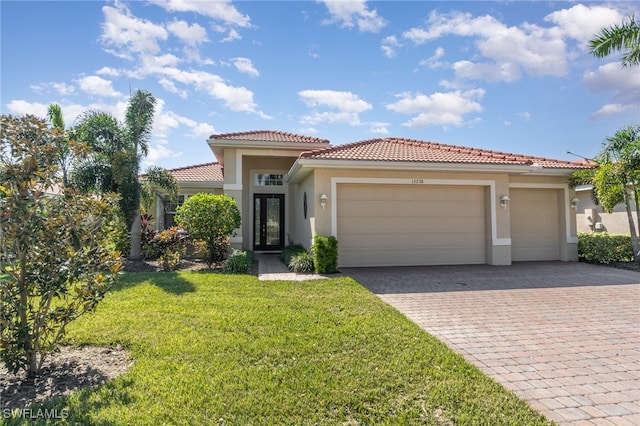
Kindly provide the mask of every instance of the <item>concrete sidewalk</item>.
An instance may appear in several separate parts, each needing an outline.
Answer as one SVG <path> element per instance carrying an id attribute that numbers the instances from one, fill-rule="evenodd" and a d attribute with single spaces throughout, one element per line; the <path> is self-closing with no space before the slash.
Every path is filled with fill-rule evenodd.
<path id="1" fill-rule="evenodd" d="M 258 262 L 258 276 L 259 280 L 272 280 L 295 281 L 303 281 L 315 279 L 322 279 L 326 277 L 316 274 L 299 274 L 289 271 L 285 264 L 279 259 L 279 254 L 264 253 L 256 254 Z"/>
<path id="2" fill-rule="evenodd" d="M 532 262 L 503 266 L 451 266 L 388 268 L 343 268 L 342 272 L 357 280 L 431 334 L 437 337 L 487 374 L 521 397 L 546 417 L 563 425 L 640 425 L 640 273 L 580 263 Z"/>

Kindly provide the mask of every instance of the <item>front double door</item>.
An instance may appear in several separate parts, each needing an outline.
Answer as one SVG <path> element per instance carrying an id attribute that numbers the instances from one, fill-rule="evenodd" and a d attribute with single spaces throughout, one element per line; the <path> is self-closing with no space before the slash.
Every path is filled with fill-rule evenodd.
<path id="1" fill-rule="evenodd" d="M 281 250 L 284 246 L 284 220 L 285 216 L 284 203 L 284 194 L 254 194 L 253 205 L 254 203 L 253 228 L 254 232 L 253 245 L 254 251 Z"/>

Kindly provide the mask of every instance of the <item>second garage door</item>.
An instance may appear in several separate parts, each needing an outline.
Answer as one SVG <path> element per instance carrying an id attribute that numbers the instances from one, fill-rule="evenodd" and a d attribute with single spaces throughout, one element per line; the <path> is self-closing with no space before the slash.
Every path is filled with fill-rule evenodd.
<path id="1" fill-rule="evenodd" d="M 560 191 L 552 189 L 534 189 L 518 188 L 510 190 L 511 228 L 512 250 L 512 261 L 535 261 L 560 260 L 560 236 L 559 205 L 558 200 Z"/>
<path id="2" fill-rule="evenodd" d="M 340 266 L 385 266 L 471 264 L 486 264 L 485 207 L 485 191 L 483 187 L 464 186 L 338 184 L 337 224 Z"/>

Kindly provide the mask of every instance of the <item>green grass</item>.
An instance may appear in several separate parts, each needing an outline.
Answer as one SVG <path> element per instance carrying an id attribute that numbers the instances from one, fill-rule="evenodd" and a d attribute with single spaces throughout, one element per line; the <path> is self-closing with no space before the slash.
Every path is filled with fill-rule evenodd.
<path id="1" fill-rule="evenodd" d="M 80 345 L 111 345 L 119 343 L 130 349 L 134 362 L 129 372 L 99 387 L 78 392 L 68 397 L 45 403 L 44 408 L 66 409 L 68 424 L 125 425 L 190 424 L 255 425 L 280 424 L 463 424 L 486 425 L 511 424 L 551 424 L 521 401 L 379 299 L 350 278 L 296 282 L 264 282 L 250 276 L 176 272 L 172 273 L 126 274 L 121 283 L 98 307 L 98 311 L 69 327 L 69 343 Z"/>

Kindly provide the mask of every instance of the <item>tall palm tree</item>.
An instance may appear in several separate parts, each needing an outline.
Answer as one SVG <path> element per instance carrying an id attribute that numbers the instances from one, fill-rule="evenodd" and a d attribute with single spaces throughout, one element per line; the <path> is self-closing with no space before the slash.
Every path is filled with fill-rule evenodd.
<path id="1" fill-rule="evenodd" d="M 86 112 L 81 116 L 76 129 L 79 139 L 85 142 L 92 150 L 91 154 L 77 162 L 74 172 L 74 182 L 84 191 L 115 192 L 120 195 L 120 209 L 126 224 L 131 233 L 131 240 L 129 258 L 139 260 L 141 251 L 141 231 L 140 214 L 141 188 L 139 180 L 140 162 L 148 153 L 156 100 L 151 93 L 143 90 L 137 90 L 130 99 L 125 117 L 125 124 L 119 123 L 117 119 L 108 113 L 93 111 Z"/>
<path id="2" fill-rule="evenodd" d="M 70 141 L 70 137 L 66 130 L 61 108 L 59 105 L 54 103 L 49 106 L 47 115 L 52 125 L 54 138 L 58 150 L 57 159 L 62 175 L 63 186 L 69 186 L 69 169 L 73 156 L 73 152 Z"/>
<path id="3" fill-rule="evenodd" d="M 148 154 L 148 145 L 151 134 L 156 100 L 150 92 L 142 90 L 137 90 L 129 102 L 125 119 L 128 138 L 133 147 L 130 167 L 129 171 L 131 174 L 126 186 L 132 209 L 130 258 L 136 260 L 141 257 L 141 229 L 140 206 L 140 183 L 138 179 L 141 159 Z"/>
<path id="4" fill-rule="evenodd" d="M 600 32 L 593 39 L 589 41 L 589 52 L 599 59 L 608 56 L 617 51 L 624 51 L 621 62 L 623 67 L 640 65 L 640 23 L 636 21 L 633 14 L 619 25 L 613 25 L 607 28 L 602 28 Z"/>

